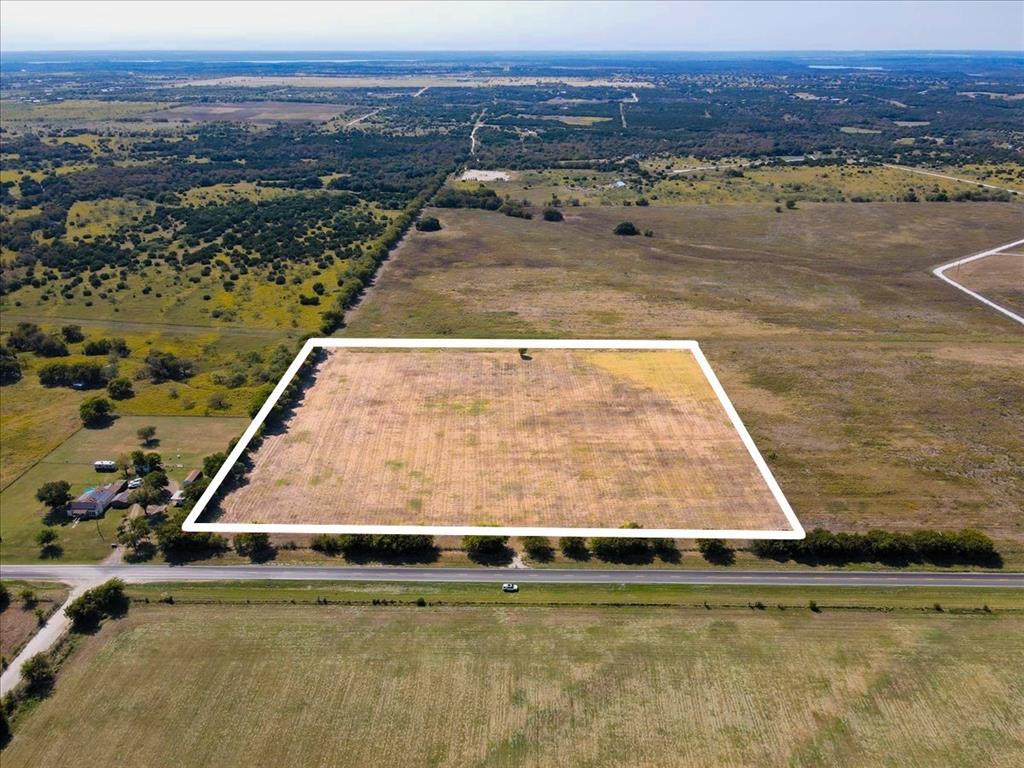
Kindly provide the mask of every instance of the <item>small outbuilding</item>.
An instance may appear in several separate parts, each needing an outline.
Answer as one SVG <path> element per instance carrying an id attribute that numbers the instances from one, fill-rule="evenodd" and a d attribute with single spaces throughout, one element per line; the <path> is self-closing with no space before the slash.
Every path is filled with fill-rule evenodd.
<path id="1" fill-rule="evenodd" d="M 198 469 L 192 469 L 185 478 L 182 484 L 182 487 L 186 487 L 193 484 L 199 480 L 203 477 L 202 471 Z"/>

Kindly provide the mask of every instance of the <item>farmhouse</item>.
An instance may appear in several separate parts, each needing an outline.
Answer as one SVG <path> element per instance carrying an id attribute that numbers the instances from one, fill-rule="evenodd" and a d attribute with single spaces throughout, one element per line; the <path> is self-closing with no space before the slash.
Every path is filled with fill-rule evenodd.
<path id="1" fill-rule="evenodd" d="M 83 518 L 93 518 L 102 516 L 108 507 L 112 505 L 116 498 L 125 489 L 126 481 L 120 480 L 91 489 L 70 503 L 67 508 L 68 517 Z"/>

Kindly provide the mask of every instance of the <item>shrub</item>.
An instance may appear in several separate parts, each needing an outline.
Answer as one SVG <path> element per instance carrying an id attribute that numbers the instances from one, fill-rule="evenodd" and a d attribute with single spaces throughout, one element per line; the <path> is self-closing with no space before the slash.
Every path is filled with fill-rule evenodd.
<path id="1" fill-rule="evenodd" d="M 313 537 L 310 547 L 315 551 L 321 552 L 333 556 L 338 554 L 342 551 L 338 537 L 326 534 L 318 534 Z"/>
<path id="2" fill-rule="evenodd" d="M 543 220 L 550 222 L 560 222 L 564 220 L 564 217 L 561 211 L 555 208 L 549 208 L 544 208 L 543 215 Z"/>
<path id="3" fill-rule="evenodd" d="M 83 341 L 85 337 L 80 325 L 64 325 L 61 329 L 61 335 L 64 341 L 68 343 L 77 343 Z"/>
<path id="4" fill-rule="evenodd" d="M 636 226 L 631 222 L 620 222 L 613 230 L 614 234 L 620 236 L 634 236 L 640 234 L 640 233 Z"/>
<path id="5" fill-rule="evenodd" d="M 526 553 L 530 558 L 539 562 L 547 562 L 553 559 L 554 552 L 549 540 L 547 537 L 528 536 L 521 538 L 521 542 Z"/>
<path id="6" fill-rule="evenodd" d="M 436 217 L 428 216 L 417 221 L 415 226 L 418 231 L 429 232 L 440 231 L 442 227 L 439 221 Z"/>

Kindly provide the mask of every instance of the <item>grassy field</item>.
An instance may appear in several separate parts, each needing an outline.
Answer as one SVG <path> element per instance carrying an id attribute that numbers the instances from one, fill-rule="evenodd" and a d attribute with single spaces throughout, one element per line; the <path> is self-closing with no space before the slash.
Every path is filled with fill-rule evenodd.
<path id="1" fill-rule="evenodd" d="M 963 614 L 916 611 L 830 611 L 733 608 L 459 606 L 136 605 L 125 619 L 109 623 L 97 634 L 83 638 L 61 672 L 54 694 L 15 720 L 15 736 L 4 752 L 4 765 L 228 765 L 345 764 L 613 766 L 634 765 L 837 766 L 1016 765 L 1024 754 L 1015 712 L 1020 710 L 1024 654 L 1016 638 L 1024 628 L 1020 613 Z"/>
<path id="2" fill-rule="evenodd" d="M 478 525 L 616 528 L 630 521 L 646 528 L 747 529 L 787 530 L 791 528 L 690 351 L 591 351 L 535 349 L 523 358 L 514 350 L 387 350 L 329 350 L 284 431 L 269 435 L 256 451 L 246 483 L 223 498 L 217 522 L 409 525 Z"/>
<path id="3" fill-rule="evenodd" d="M 1024 363 L 1024 345 L 1013 324 L 930 275 L 936 265 L 1021 236 L 1019 206 L 995 204 L 800 204 L 795 211 L 752 205 L 565 209 L 565 222 L 524 221 L 485 211 L 438 210 L 442 232 L 412 234 L 385 266 L 378 284 L 348 322 L 351 336 L 515 336 L 599 338 L 694 338 L 700 343 L 804 525 L 854 529 L 976 526 L 999 538 L 1024 540 L 1024 464 L 1024 392 L 1017 372 Z M 628 218 L 654 237 L 614 237 L 612 227 Z"/>
<path id="4" fill-rule="evenodd" d="M 1019 249 L 1002 252 L 961 266 L 947 271 L 947 275 L 959 283 L 1004 307 L 1018 313 L 1024 312 L 1024 250 Z"/>
<path id="5" fill-rule="evenodd" d="M 207 455 L 227 448 L 229 441 L 239 436 L 249 421 L 245 418 L 160 416 L 143 416 L 122 416 L 104 429 L 80 429 L 23 474 L 0 494 L 2 533 L 0 556 L 5 563 L 38 561 L 39 551 L 33 539 L 45 515 L 44 507 L 35 499 L 35 492 L 43 483 L 53 480 L 67 480 L 71 485 L 71 493 L 76 496 L 89 487 L 110 481 L 112 475 L 96 473 L 91 463 L 100 459 L 115 459 L 140 447 L 135 431 L 142 426 L 151 425 L 157 428 L 157 444 L 146 450 L 155 450 L 163 456 L 168 476 L 178 482 Z M 73 524 L 65 520 L 58 521 L 59 543 L 63 551 L 62 562 L 97 560 L 108 554 L 122 512 L 110 509 L 102 519 Z"/>

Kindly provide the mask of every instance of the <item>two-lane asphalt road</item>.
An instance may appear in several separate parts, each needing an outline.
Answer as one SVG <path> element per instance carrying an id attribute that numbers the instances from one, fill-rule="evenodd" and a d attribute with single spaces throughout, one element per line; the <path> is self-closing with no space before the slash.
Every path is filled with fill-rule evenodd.
<path id="1" fill-rule="evenodd" d="M 0 565 L 0 577 L 76 583 L 97 583 L 116 576 L 130 583 L 204 581 L 264 581 L 268 580 L 327 581 L 392 581 L 415 582 L 493 583 L 509 582 L 530 583 L 730 585 L 922 587 L 999 587 L 1024 588 L 1024 573 L 888 571 L 823 571 L 801 570 L 773 571 L 716 570 L 642 570 L 395 567 L 374 566 L 362 567 L 255 565 L 208 566 L 198 565 L 175 566 L 160 565 Z"/>

